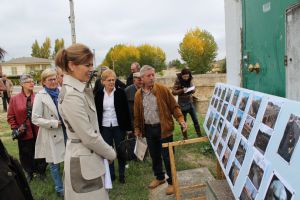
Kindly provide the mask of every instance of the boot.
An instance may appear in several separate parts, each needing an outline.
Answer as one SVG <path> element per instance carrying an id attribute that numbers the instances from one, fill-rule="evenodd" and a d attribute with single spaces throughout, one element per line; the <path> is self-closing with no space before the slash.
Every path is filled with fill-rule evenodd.
<path id="1" fill-rule="evenodd" d="M 201 131 L 200 127 L 195 127 L 197 136 L 200 137 L 201 137 Z"/>
<path id="2" fill-rule="evenodd" d="M 187 131 L 183 131 L 182 133 L 183 137 L 183 140 L 187 140 L 188 138 Z"/>

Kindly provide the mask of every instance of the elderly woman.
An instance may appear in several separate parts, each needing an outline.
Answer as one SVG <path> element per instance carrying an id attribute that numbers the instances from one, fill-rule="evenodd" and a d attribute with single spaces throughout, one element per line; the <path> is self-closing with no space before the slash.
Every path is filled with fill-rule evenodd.
<path id="1" fill-rule="evenodd" d="M 60 168 L 59 163 L 63 162 L 65 153 L 64 136 L 62 128 L 61 118 L 58 112 L 58 98 L 59 92 L 57 78 L 57 73 L 55 69 L 50 68 L 43 71 L 41 75 L 41 81 L 44 88 L 36 94 L 35 100 L 33 105 L 32 116 L 32 120 L 33 124 L 39 126 L 39 134 L 38 134 L 35 146 L 35 158 L 45 158 L 47 163 L 50 163 L 50 169 L 51 173 L 55 186 L 55 191 L 59 197 L 63 197 L 64 193 L 63 189 L 63 185 L 60 173 Z"/>
<path id="2" fill-rule="evenodd" d="M 118 151 L 118 147 L 125 138 L 126 131 L 131 131 L 131 118 L 130 114 L 126 95 L 123 89 L 115 87 L 115 82 L 117 78 L 115 72 L 112 70 L 108 69 L 103 72 L 101 77 L 102 83 L 104 87 L 100 87 L 95 94 L 95 101 L 98 119 L 98 123 L 100 126 L 101 133 L 104 139 L 109 145 L 113 146 L 114 143 L 116 148 Z M 118 156 L 119 172 L 119 179 L 120 183 L 125 183 L 125 165 L 126 161 L 119 157 Z M 111 163 L 110 166 L 111 179 L 115 181 L 115 176 L 114 163 Z"/>
<path id="3" fill-rule="evenodd" d="M 90 49 L 84 45 L 80 44 L 74 44 L 66 49 L 62 49 L 57 53 L 55 61 L 57 66 L 60 66 L 65 73 L 58 103 L 59 111 L 67 129 L 68 140 L 66 146 L 64 168 L 65 180 L 64 178 L 65 194 L 65 200 L 75 200 L 80 199 L 89 200 L 100 199 L 104 200 L 109 199 L 107 190 L 105 188 L 105 182 L 104 178 L 106 173 L 104 159 L 111 161 L 115 159 L 116 154 L 113 148 L 105 142 L 100 134 L 92 89 L 85 86 L 88 81 L 93 70 L 93 55 Z"/>
<path id="4" fill-rule="evenodd" d="M 35 149 L 35 144 L 38 132 L 38 127 L 33 124 L 31 120 L 32 107 L 35 96 L 33 92 L 34 86 L 34 81 L 31 75 L 24 74 L 20 78 L 20 82 L 22 89 L 20 93 L 14 96 L 10 100 L 10 104 L 7 115 L 7 120 L 10 125 L 13 132 L 13 139 L 18 139 L 19 155 L 22 167 L 24 168 L 28 181 L 31 181 L 33 177 L 33 173 L 35 172 L 39 174 L 41 178 L 45 178 L 45 174 L 46 166 L 45 159 L 34 159 Z"/>

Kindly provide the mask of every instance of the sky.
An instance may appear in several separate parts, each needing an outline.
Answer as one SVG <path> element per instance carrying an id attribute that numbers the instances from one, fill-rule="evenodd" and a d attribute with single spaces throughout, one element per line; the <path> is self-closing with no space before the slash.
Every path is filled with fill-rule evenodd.
<path id="1" fill-rule="evenodd" d="M 218 52 L 217 59 L 221 59 L 225 57 L 225 27 L 224 4 L 224 0 L 74 0 L 76 38 L 77 42 L 85 44 L 95 51 L 96 57 L 96 65 L 101 63 L 109 49 L 118 43 L 138 46 L 145 43 L 162 48 L 166 55 L 166 60 L 181 59 L 178 51 L 179 45 L 187 31 L 197 27 L 206 30 L 212 34 L 218 46 Z M 13 58 L 30 56 L 31 52 L 31 46 L 36 39 L 41 46 L 46 37 L 50 37 L 53 48 L 54 44 L 54 40 L 58 38 L 64 38 L 66 47 L 71 46 L 71 28 L 68 18 L 70 14 L 69 0 L 0 0 L 0 46 L 7 51 L 5 60 L 9 60 Z"/>

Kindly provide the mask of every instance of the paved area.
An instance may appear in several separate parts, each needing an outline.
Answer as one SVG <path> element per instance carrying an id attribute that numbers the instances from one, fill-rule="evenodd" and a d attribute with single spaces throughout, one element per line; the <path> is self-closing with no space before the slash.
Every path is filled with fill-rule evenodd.
<path id="1" fill-rule="evenodd" d="M 196 169 L 186 170 L 177 172 L 180 187 L 181 186 L 189 186 L 198 184 L 205 183 L 208 181 L 214 180 L 214 178 L 211 174 L 207 168 L 198 168 Z M 176 200 L 175 195 L 165 195 L 165 191 L 167 187 L 167 183 L 161 185 L 150 192 L 150 196 L 149 199 L 152 200 Z M 181 192 L 182 196 L 182 200 L 186 199 L 190 199 L 201 196 L 205 196 L 206 194 L 206 190 L 204 187 L 203 189 L 199 189 L 186 192 Z"/>

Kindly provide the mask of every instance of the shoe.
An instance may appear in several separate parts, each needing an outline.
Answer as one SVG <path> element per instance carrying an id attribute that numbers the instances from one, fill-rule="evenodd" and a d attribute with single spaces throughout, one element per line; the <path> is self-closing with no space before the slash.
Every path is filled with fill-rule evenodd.
<path id="1" fill-rule="evenodd" d="M 60 191 L 62 192 L 56 192 L 57 196 L 57 197 L 64 198 L 64 191 Z"/>
<path id="2" fill-rule="evenodd" d="M 119 181 L 121 184 L 125 184 L 125 177 L 121 177 L 120 176 Z"/>
<path id="3" fill-rule="evenodd" d="M 153 189 L 162 184 L 165 183 L 165 180 L 158 180 L 157 179 L 153 180 L 149 185 L 148 188 Z"/>
<path id="4" fill-rule="evenodd" d="M 167 194 L 165 195 L 170 195 L 174 194 L 175 190 L 174 192 L 174 188 L 173 185 L 168 185 L 168 186 L 165 193 Z"/>

